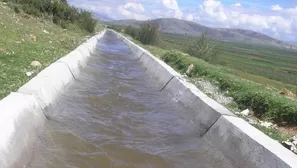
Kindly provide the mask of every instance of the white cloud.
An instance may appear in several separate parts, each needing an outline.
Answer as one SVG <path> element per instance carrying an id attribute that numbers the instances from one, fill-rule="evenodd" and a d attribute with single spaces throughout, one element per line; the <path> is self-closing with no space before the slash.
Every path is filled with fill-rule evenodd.
<path id="1" fill-rule="evenodd" d="M 162 0 L 163 5 L 167 8 L 170 9 L 175 10 L 179 10 L 179 8 L 178 4 L 176 0 Z"/>
<path id="2" fill-rule="evenodd" d="M 183 12 L 180 10 L 177 0 L 163 0 L 161 1 L 164 7 L 167 8 L 162 12 L 166 15 L 169 15 L 166 17 L 172 17 L 180 19 L 184 18 L 183 17 Z"/>
<path id="3" fill-rule="evenodd" d="M 250 8 L 237 8 L 225 6 L 221 1 L 213 0 L 206 0 L 199 6 L 199 10 L 196 11 L 196 15 L 200 16 L 199 20 L 195 17 L 194 21 L 211 26 L 218 27 L 224 27 L 239 28 L 248 29 L 264 33 L 279 39 L 286 40 L 293 39 L 297 40 L 297 8 L 283 9 L 277 13 L 268 13 L 264 11 L 256 10 L 252 12 Z"/>
<path id="4" fill-rule="evenodd" d="M 246 7 L 239 3 L 236 3 L 232 5 L 226 5 L 220 0 L 205 0 L 196 7 L 186 9 L 180 8 L 178 2 L 183 0 L 154 0 L 150 1 L 144 0 L 126 0 L 122 1 L 110 0 L 85 0 L 83 4 L 81 0 L 69 0 L 70 4 L 110 16 L 114 19 L 127 19 L 129 18 L 141 20 L 166 17 L 167 18 L 173 17 L 197 22 L 206 26 L 219 27 L 239 28 L 248 29 L 264 33 L 279 39 L 291 41 L 297 41 L 297 7 L 287 8 L 283 8 L 278 5 L 271 6 L 271 10 L 266 10 L 255 7 Z M 273 13 L 272 9 L 278 11 Z"/>
<path id="5" fill-rule="evenodd" d="M 278 5 L 272 5 L 271 8 L 271 10 L 278 11 L 284 9 Z"/>
<path id="6" fill-rule="evenodd" d="M 180 10 L 175 10 L 174 13 L 174 17 L 180 19 L 182 19 L 183 15 L 183 12 Z"/>
<path id="7" fill-rule="evenodd" d="M 206 0 L 203 2 L 204 3 L 200 5 L 200 9 L 204 12 L 211 17 L 216 19 L 221 22 L 225 21 L 226 19 L 227 21 L 227 17 L 225 13 L 223 4 L 219 1 L 213 0 Z"/>
<path id="8" fill-rule="evenodd" d="M 239 3 L 236 3 L 231 6 L 240 7 L 243 6 Z"/>
<path id="9" fill-rule="evenodd" d="M 130 2 L 126 3 L 123 7 L 123 8 L 134 12 L 141 13 L 145 12 L 145 9 L 142 4 L 133 2 Z"/>
<path id="10" fill-rule="evenodd" d="M 145 9 L 142 4 L 137 3 L 133 2 L 129 2 L 123 5 L 118 7 L 118 10 L 119 14 L 127 18 L 130 18 L 140 20 L 145 20 L 149 19 L 149 16 L 148 16 L 144 14 L 145 10 Z"/>
<path id="11" fill-rule="evenodd" d="M 193 21 L 194 20 L 194 16 L 192 14 L 188 14 L 186 18 L 186 20 Z"/>

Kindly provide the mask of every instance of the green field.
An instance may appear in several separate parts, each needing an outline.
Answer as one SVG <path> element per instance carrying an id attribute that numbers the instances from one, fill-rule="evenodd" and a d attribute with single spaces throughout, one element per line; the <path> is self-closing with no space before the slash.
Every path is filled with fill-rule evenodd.
<path id="1" fill-rule="evenodd" d="M 221 65 L 230 68 L 233 72 L 235 74 L 241 77 L 249 79 L 267 86 L 274 87 L 280 90 L 281 89 L 286 88 L 296 93 L 297 77 L 297 51 L 278 47 L 261 45 L 243 43 L 239 42 L 232 41 L 228 42 L 222 41 L 215 41 L 216 45 L 217 56 L 212 63 Z M 163 33 L 161 33 L 160 38 L 162 42 L 158 46 L 165 49 L 177 49 L 181 51 L 185 52 L 190 42 L 193 37 L 182 35 Z"/>

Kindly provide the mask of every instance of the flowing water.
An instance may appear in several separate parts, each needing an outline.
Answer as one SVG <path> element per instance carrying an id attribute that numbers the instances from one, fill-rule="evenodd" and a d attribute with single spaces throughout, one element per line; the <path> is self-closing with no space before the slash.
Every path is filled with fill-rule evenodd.
<path id="1" fill-rule="evenodd" d="M 158 91 L 156 87 L 157 81 L 132 57 L 128 47 L 113 35 L 107 33 L 98 45 L 98 53 L 91 57 L 79 78 L 72 83 L 46 112 L 50 119 L 47 123 L 44 133 L 37 141 L 34 156 L 28 166 L 30 168 L 175 168 L 211 168 L 232 167 L 224 157 L 204 139 L 198 136 L 195 123 L 192 122 L 185 107 L 172 101 L 166 93 Z"/>

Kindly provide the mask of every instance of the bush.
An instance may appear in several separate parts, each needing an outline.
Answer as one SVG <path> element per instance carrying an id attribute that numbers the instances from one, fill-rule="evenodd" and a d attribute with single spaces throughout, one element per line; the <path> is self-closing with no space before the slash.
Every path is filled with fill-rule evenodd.
<path id="1" fill-rule="evenodd" d="M 53 16 L 53 19 L 52 20 L 54 24 L 60 24 L 61 22 L 61 18 L 58 16 Z"/>
<path id="2" fill-rule="evenodd" d="M 131 36 L 132 38 L 137 39 L 138 39 L 139 33 L 139 32 L 138 28 L 133 27 L 130 25 L 125 28 L 125 33 Z"/>
<path id="3" fill-rule="evenodd" d="M 79 14 L 78 18 L 79 24 L 79 25 L 81 28 L 82 29 L 83 29 L 91 33 L 93 33 L 95 29 L 96 25 L 96 21 L 92 18 L 92 14 L 90 12 L 86 11 L 81 11 Z"/>
<path id="4" fill-rule="evenodd" d="M 158 42 L 159 38 L 159 27 L 158 25 L 151 22 L 147 22 L 147 23 L 141 25 L 139 32 L 138 40 L 142 43 L 146 45 L 151 44 L 156 44 Z"/>
<path id="5" fill-rule="evenodd" d="M 16 13 L 20 13 L 21 12 L 18 6 L 14 6 L 14 8 L 13 8 Z"/>
<path id="6" fill-rule="evenodd" d="M 24 4 L 22 8 L 24 12 L 30 15 L 37 16 L 38 17 L 42 16 L 42 13 L 32 5 L 28 4 L 25 5 Z"/>
<path id="7" fill-rule="evenodd" d="M 196 77 L 203 77 L 216 82 L 222 91 L 228 91 L 228 95 L 234 98 L 234 100 L 242 110 L 248 108 L 252 110 L 256 116 L 269 119 L 278 123 L 289 125 L 297 125 L 297 104 L 295 100 L 292 100 L 270 90 L 268 90 L 263 86 L 259 84 L 249 81 L 240 78 L 232 74 L 229 70 L 214 66 L 206 62 L 193 57 L 186 56 L 182 54 L 175 52 L 168 52 L 162 56 L 163 60 L 174 68 L 182 73 L 185 73 L 188 67 L 192 64 L 194 65 L 194 69 L 191 73 L 191 76 Z"/>
<path id="8" fill-rule="evenodd" d="M 122 31 L 122 27 L 121 26 L 113 25 L 108 25 L 107 28 L 112 29 L 118 32 L 121 32 Z"/>
<path id="9" fill-rule="evenodd" d="M 21 6 L 21 7 L 25 13 L 36 16 L 40 17 L 41 16 L 48 16 L 48 15 L 52 16 L 53 22 L 54 23 L 60 25 L 64 28 L 70 23 L 75 24 L 83 30 L 84 30 L 91 33 L 94 32 L 96 25 L 96 20 L 94 19 L 93 18 L 91 13 L 87 11 L 76 9 L 78 8 L 70 7 L 68 4 L 66 0 L 11 0 L 10 2 L 15 4 Z"/>
<path id="10" fill-rule="evenodd" d="M 211 62 L 215 57 L 217 53 L 215 52 L 215 48 L 216 46 L 211 38 L 210 39 L 207 33 L 202 33 L 202 35 L 196 39 L 191 41 L 189 46 L 187 50 L 187 52 L 188 54 L 204 60 L 208 62 Z"/>
<path id="11" fill-rule="evenodd" d="M 61 23 L 60 24 L 63 29 L 68 29 L 66 28 L 70 27 L 71 22 L 69 21 L 61 21 Z"/>

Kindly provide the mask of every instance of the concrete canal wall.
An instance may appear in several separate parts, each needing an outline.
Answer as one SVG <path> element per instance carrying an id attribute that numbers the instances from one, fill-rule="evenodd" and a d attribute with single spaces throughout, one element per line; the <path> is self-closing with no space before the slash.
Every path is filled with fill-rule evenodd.
<path id="1" fill-rule="evenodd" d="M 123 36 L 113 31 L 120 38 L 129 46 L 134 54 L 135 58 L 139 60 L 153 75 L 159 79 L 160 85 L 160 91 L 169 93 L 173 99 L 194 111 L 193 117 L 198 126 L 198 133 L 209 141 L 237 166 L 241 168 L 274 168 L 297 167 L 297 156 L 285 148 L 278 142 L 270 138 L 260 131 L 242 119 L 237 117 L 226 108 L 207 96 L 194 86 L 181 77 L 177 72 L 160 60 L 139 46 Z"/>
<path id="2" fill-rule="evenodd" d="M 277 142 L 273 140 L 243 120 L 237 117 L 227 109 L 213 100 L 203 93 L 193 85 L 184 80 L 179 73 L 144 49 L 135 44 L 126 38 L 115 32 L 108 29 L 109 33 L 114 33 L 124 42 L 129 46 L 133 55 L 151 74 L 157 78 L 159 83 L 158 88 L 161 91 L 169 94 L 174 101 L 189 108 L 191 112 L 198 129 L 199 134 L 208 140 L 238 167 L 257 168 L 297 167 L 297 156 Z M 33 144 L 39 132 L 42 131 L 47 117 L 44 112 L 68 84 L 78 77 L 81 70 L 92 53 L 96 51 L 96 45 L 105 32 L 105 31 L 91 38 L 71 52 L 46 68 L 24 85 L 16 92 L 12 93 L 0 101 L 0 167 L 7 168 L 22 167 L 28 163 L 33 152 Z"/>

